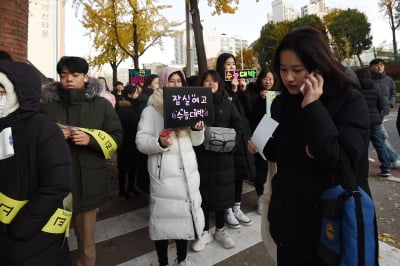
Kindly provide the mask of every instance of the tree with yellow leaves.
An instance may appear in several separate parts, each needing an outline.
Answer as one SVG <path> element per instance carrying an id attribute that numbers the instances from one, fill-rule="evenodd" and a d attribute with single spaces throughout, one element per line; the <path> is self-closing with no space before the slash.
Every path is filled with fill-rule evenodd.
<path id="1" fill-rule="evenodd" d="M 147 0 L 143 1 L 135 0 L 73 0 L 73 3 L 78 10 L 83 5 L 83 15 L 82 22 L 87 31 L 87 34 L 92 38 L 94 48 L 101 53 L 91 60 L 92 65 L 101 65 L 109 62 L 112 66 L 118 65 L 124 59 L 131 57 L 135 68 L 139 68 L 139 59 L 150 47 L 162 44 L 162 37 L 175 36 L 180 32 L 173 29 L 182 23 L 170 22 L 158 12 L 167 8 L 171 8 L 171 5 L 156 5 L 156 0 Z"/>

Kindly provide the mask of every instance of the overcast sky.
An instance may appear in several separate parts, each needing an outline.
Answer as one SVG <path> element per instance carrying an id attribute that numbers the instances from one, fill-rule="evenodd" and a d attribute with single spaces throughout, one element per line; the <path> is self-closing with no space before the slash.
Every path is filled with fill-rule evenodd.
<path id="1" fill-rule="evenodd" d="M 204 28 L 215 28 L 221 32 L 230 35 L 238 35 L 250 43 L 259 38 L 260 29 L 267 23 L 267 13 L 271 13 L 272 9 L 271 4 L 272 0 L 245 0 L 240 0 L 239 10 L 234 14 L 215 16 L 211 16 L 212 9 L 208 7 L 205 0 L 199 0 L 200 14 Z M 325 0 L 326 6 L 330 8 L 339 8 L 344 9 L 351 8 L 355 8 L 366 14 L 371 25 L 371 32 L 373 36 L 373 42 L 374 46 L 390 46 L 392 41 L 390 28 L 386 18 L 378 10 L 378 0 Z M 67 0 L 66 7 L 66 55 L 87 56 L 96 52 L 90 50 L 91 45 L 88 38 L 83 36 L 85 32 L 79 21 L 80 12 L 76 18 L 75 11 L 71 5 L 71 0 Z M 165 38 L 163 51 L 158 47 L 148 51 L 140 60 L 140 64 L 155 62 L 170 63 L 173 59 L 174 54 L 173 49 L 173 41 L 169 38 Z M 173 9 L 161 13 L 168 19 L 181 21 L 185 20 L 185 0 L 159 0 L 157 4 L 169 4 L 173 3 Z M 300 7 L 308 4 L 310 0 L 285 0 L 300 10 Z"/>

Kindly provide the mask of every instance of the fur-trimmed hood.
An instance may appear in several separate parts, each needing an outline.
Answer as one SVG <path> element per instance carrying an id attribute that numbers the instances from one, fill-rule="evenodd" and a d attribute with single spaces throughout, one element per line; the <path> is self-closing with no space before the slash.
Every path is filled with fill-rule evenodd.
<path id="1" fill-rule="evenodd" d="M 61 101 L 60 93 L 63 89 L 60 82 L 50 82 L 42 85 L 42 92 L 41 96 L 40 103 L 47 104 L 53 102 L 57 102 Z M 85 99 L 90 100 L 97 96 L 101 96 L 103 97 L 106 92 L 105 87 L 99 79 L 90 77 L 86 85 L 84 95 Z"/>

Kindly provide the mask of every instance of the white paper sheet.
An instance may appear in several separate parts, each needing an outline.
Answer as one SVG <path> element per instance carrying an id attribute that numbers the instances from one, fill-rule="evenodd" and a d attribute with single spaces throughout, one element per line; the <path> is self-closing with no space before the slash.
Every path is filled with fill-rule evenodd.
<path id="1" fill-rule="evenodd" d="M 251 138 L 251 140 L 255 145 L 256 146 L 261 157 L 265 160 L 267 160 L 266 159 L 263 153 L 263 150 L 267 142 L 272 135 L 279 123 L 277 122 L 266 114 L 265 114 L 260 122 L 257 126 Z"/>

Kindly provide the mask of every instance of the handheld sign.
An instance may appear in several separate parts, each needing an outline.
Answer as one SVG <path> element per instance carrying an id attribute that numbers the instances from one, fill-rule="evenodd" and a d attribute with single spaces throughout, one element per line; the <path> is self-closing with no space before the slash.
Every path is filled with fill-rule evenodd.
<path id="1" fill-rule="evenodd" d="M 278 91 L 268 91 L 267 95 L 266 96 L 266 113 L 270 118 L 271 116 L 271 115 L 270 111 L 272 102 L 275 98 L 276 96 L 280 94 L 280 92 Z"/>
<path id="2" fill-rule="evenodd" d="M 143 84 L 146 78 L 147 77 L 151 75 L 151 69 L 129 69 L 129 84 Z"/>
<path id="3" fill-rule="evenodd" d="M 214 115 L 213 100 L 212 92 L 210 87 L 163 87 L 163 94 L 164 116 L 164 128 L 170 128 L 194 126 L 198 121 L 202 120 L 206 124 L 212 124 Z"/>
<path id="4" fill-rule="evenodd" d="M 225 81 L 230 81 L 234 79 L 234 78 L 239 79 L 243 78 L 246 79 L 250 79 L 255 78 L 257 77 L 255 69 L 245 69 L 241 70 L 226 70 L 225 73 Z"/>

